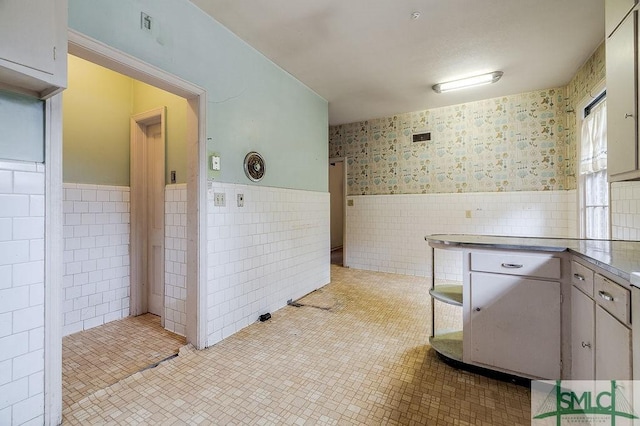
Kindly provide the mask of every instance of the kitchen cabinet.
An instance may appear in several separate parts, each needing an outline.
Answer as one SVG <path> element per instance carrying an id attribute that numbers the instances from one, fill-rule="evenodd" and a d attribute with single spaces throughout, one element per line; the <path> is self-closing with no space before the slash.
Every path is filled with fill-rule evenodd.
<path id="1" fill-rule="evenodd" d="M 638 0 L 606 0 L 605 5 L 605 27 L 606 37 L 609 37 L 622 21 L 638 2 Z"/>
<path id="2" fill-rule="evenodd" d="M 430 246 L 462 253 L 462 296 L 463 324 L 455 345 L 462 341 L 462 350 L 457 352 L 462 364 L 529 378 L 591 380 L 627 380 L 640 378 L 640 351 L 634 350 L 640 340 L 640 327 L 634 327 L 640 302 L 640 271 L 640 255 L 640 242 L 524 237 L 459 235 L 432 235 L 425 237 Z M 447 358 L 446 347 L 433 344 L 433 349 Z"/>
<path id="3" fill-rule="evenodd" d="M 636 107 L 637 97 L 637 80 L 636 65 L 638 12 L 633 10 L 606 41 L 607 95 L 607 142 L 608 146 L 607 163 L 609 181 L 616 181 L 634 179 L 640 176 L 638 169 L 637 113 Z"/>
<path id="4" fill-rule="evenodd" d="M 43 98 L 49 97 L 66 87 L 67 75 L 67 0 L 15 0 L 0 2 L 0 39 L 4 42 L 0 43 L 0 88 Z"/>
<path id="5" fill-rule="evenodd" d="M 559 282 L 524 278 L 517 276 L 490 273 L 472 272 L 470 278 L 469 329 L 464 332 L 469 334 L 469 345 L 468 358 L 471 362 L 531 377 L 548 378 L 560 378 L 560 344 L 561 340 L 560 331 L 561 287 Z"/>
<path id="6" fill-rule="evenodd" d="M 577 287 L 573 287 L 571 304 L 572 338 L 571 346 L 572 348 L 572 379 L 577 380 L 593 380 L 595 376 L 595 359 L 594 355 L 595 339 L 595 318 L 594 301 L 582 292 Z"/>
<path id="7" fill-rule="evenodd" d="M 552 253 L 534 253 L 506 250 L 470 250 L 466 258 L 464 289 L 464 333 L 463 346 L 464 362 L 516 375 L 534 378 L 557 379 L 561 378 L 561 285 L 559 281 L 562 275 L 561 258 Z"/>
<path id="8" fill-rule="evenodd" d="M 630 325 L 630 293 L 628 289 L 591 270 L 575 260 L 572 263 L 572 298 L 571 302 L 572 364 L 572 380 L 632 380 L 632 339 Z M 592 294 L 588 293 L 589 287 L 584 285 L 593 276 Z"/>

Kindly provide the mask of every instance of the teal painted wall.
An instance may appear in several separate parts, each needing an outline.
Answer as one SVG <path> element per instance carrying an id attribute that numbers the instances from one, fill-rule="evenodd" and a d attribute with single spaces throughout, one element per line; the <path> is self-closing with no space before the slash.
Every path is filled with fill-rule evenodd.
<path id="1" fill-rule="evenodd" d="M 222 169 L 215 179 L 223 182 L 251 184 L 243 172 L 242 161 L 249 150 L 258 150 L 267 160 L 267 173 L 259 185 L 322 191 L 328 191 L 328 117 L 327 102 L 244 42 L 187 0 L 121 0 L 116 2 L 95 0 L 69 0 L 69 26 L 76 30 L 204 88 L 207 92 L 207 124 L 208 150 L 220 153 Z M 141 10 L 154 18 L 155 30 L 151 35 L 139 29 Z"/>
<path id="2" fill-rule="evenodd" d="M 44 162 L 44 102 L 38 99 L 22 95 L 0 91 L 0 159 L 36 162 L 40 163 Z"/>

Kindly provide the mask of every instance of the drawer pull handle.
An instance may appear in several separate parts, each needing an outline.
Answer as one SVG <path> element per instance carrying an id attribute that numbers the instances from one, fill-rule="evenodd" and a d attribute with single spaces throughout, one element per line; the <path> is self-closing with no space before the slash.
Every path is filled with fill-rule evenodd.
<path id="1" fill-rule="evenodd" d="M 633 116 L 633 114 L 625 113 L 625 118 L 624 116 L 625 120 L 627 118 L 632 118 Z"/>
<path id="2" fill-rule="evenodd" d="M 584 341 L 582 342 L 581 343 L 582 347 L 585 348 L 591 348 L 591 343 L 585 343 Z"/>
<path id="3" fill-rule="evenodd" d="M 504 263 L 501 264 L 501 265 L 503 268 L 514 269 L 522 268 L 523 266 L 522 264 Z"/>
<path id="4" fill-rule="evenodd" d="M 584 275 L 583 277 L 581 274 L 575 273 L 574 272 L 573 277 L 579 281 L 585 281 Z"/>
<path id="5" fill-rule="evenodd" d="M 614 297 L 610 294 L 604 291 L 599 291 L 599 296 L 605 300 L 610 301 L 614 301 Z"/>

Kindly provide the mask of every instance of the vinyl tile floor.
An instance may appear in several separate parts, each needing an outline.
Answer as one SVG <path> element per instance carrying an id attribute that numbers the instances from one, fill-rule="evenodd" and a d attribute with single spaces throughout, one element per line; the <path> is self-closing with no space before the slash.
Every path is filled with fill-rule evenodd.
<path id="1" fill-rule="evenodd" d="M 297 306 L 287 306 L 273 313 L 270 320 L 263 323 L 257 322 L 213 346 L 199 352 L 189 345 L 181 347 L 179 356 L 144 371 L 135 373 L 72 403 L 63 412 L 65 424 L 115 424 L 314 425 L 530 425 L 530 389 L 455 369 L 442 362 L 428 344 L 431 324 L 429 282 L 423 278 L 348 269 L 331 265 L 332 280 L 330 284 L 298 300 Z M 460 309 L 444 305 L 435 307 L 445 313 L 438 319 L 438 328 L 452 328 L 460 323 Z M 125 343 L 119 350 L 128 350 Z M 79 372 L 84 368 L 80 365 L 75 370 Z"/>
<path id="2" fill-rule="evenodd" d="M 63 345 L 63 411 L 75 403 L 153 364 L 178 353 L 179 348 L 185 344 L 185 338 L 163 329 L 160 323 L 160 317 L 152 314 L 146 314 L 135 317 L 129 317 L 64 337 Z"/>

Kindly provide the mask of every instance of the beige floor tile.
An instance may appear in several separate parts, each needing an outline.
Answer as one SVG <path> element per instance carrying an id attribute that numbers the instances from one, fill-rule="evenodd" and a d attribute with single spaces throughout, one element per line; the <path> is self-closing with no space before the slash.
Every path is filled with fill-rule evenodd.
<path id="1" fill-rule="evenodd" d="M 272 314 L 272 319 L 264 323 L 257 322 L 206 350 L 197 351 L 188 346 L 181 349 L 180 356 L 142 373 L 132 375 L 105 389 L 103 394 L 92 394 L 85 403 L 75 404 L 63 412 L 66 424 L 210 424 L 303 425 L 312 424 L 335 425 L 521 425 L 530 424 L 530 393 L 528 389 L 455 369 L 443 363 L 428 345 L 431 321 L 428 281 L 422 278 L 354 270 L 332 266 L 332 283 L 298 301 L 301 307 L 288 306 Z M 459 311 L 445 312 L 437 327 L 456 327 L 460 320 Z"/>
<path id="2" fill-rule="evenodd" d="M 96 392 L 105 393 L 104 389 L 114 384 L 138 371 L 177 353 L 179 348 L 186 343 L 183 337 L 164 330 L 160 324 L 160 317 L 150 314 L 135 317 L 130 317 L 88 330 L 64 337 L 62 346 L 63 352 L 63 410 Z"/>

